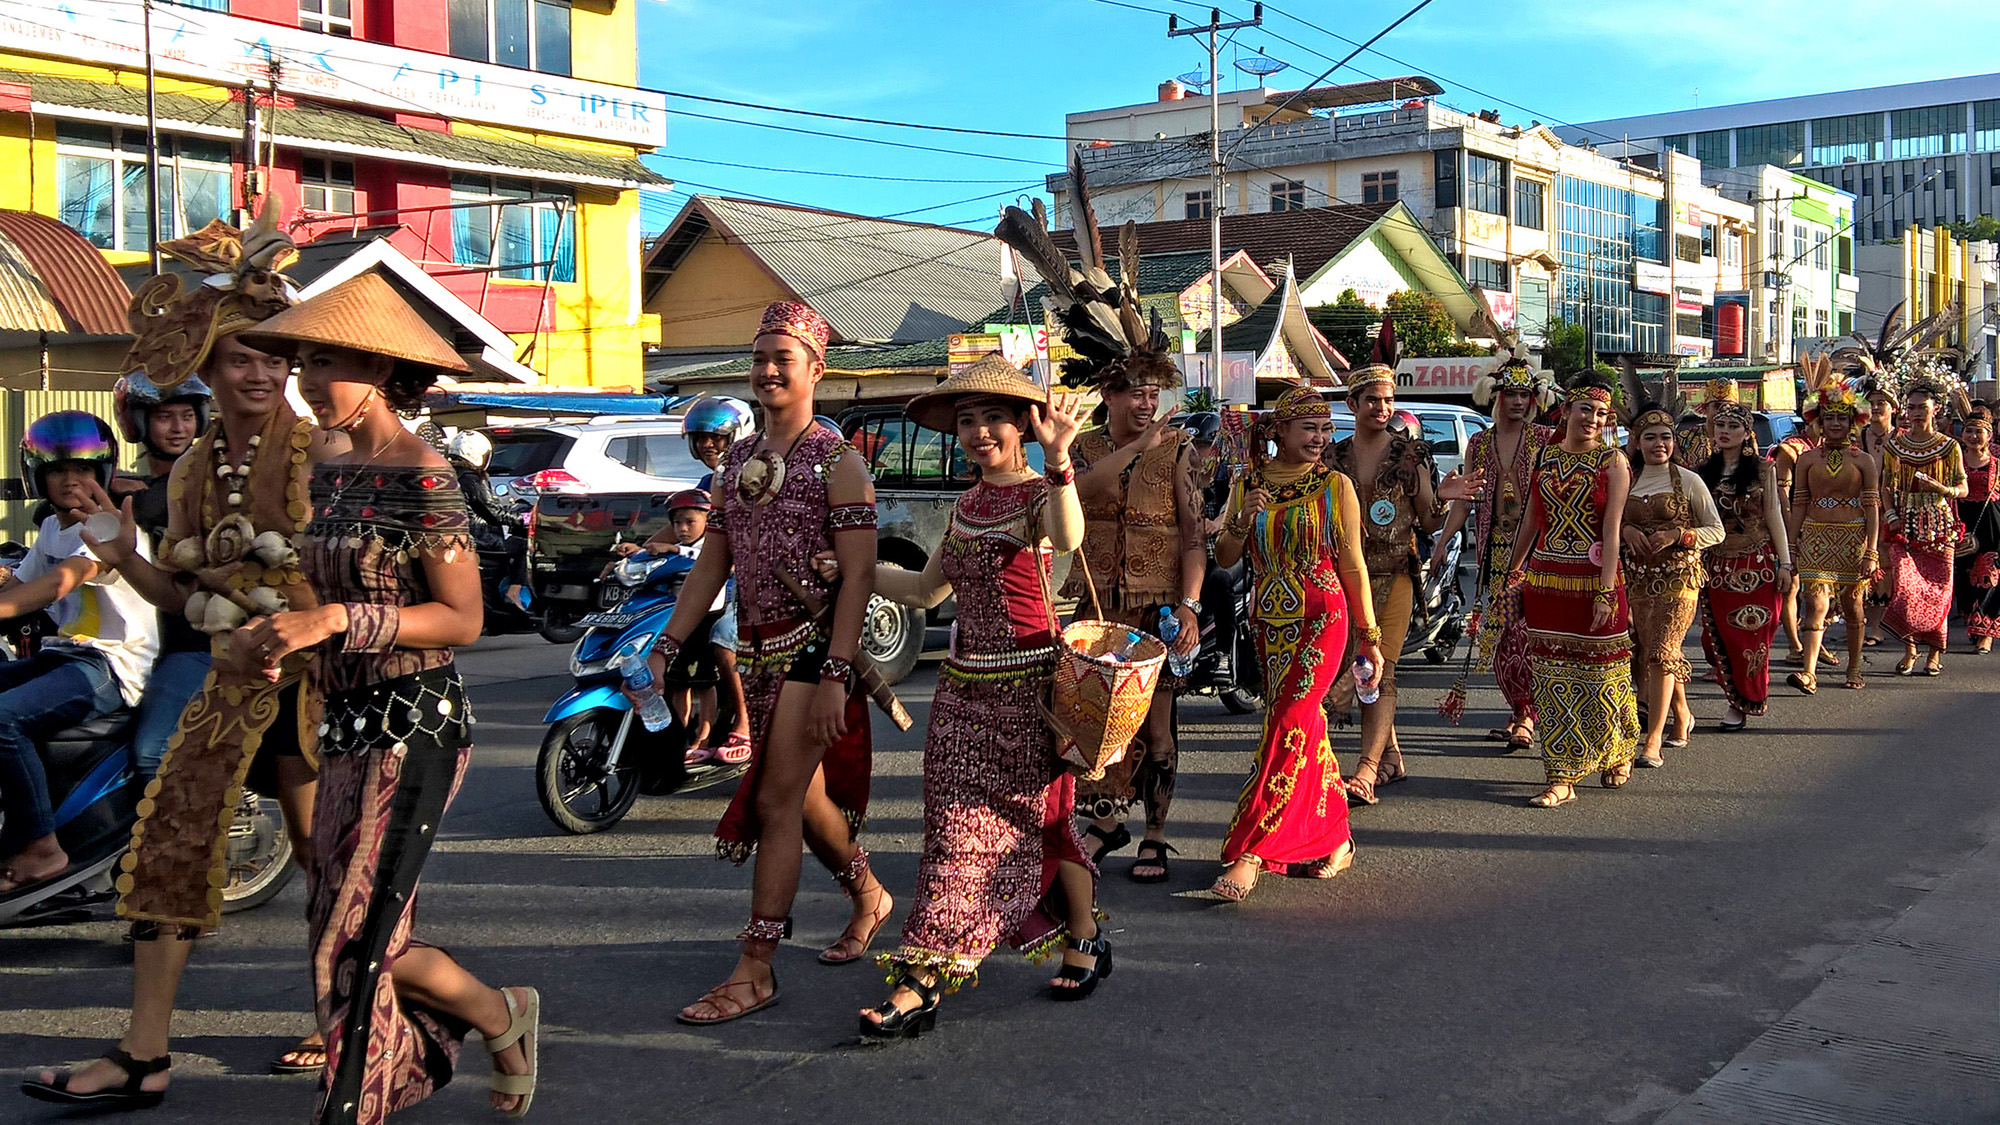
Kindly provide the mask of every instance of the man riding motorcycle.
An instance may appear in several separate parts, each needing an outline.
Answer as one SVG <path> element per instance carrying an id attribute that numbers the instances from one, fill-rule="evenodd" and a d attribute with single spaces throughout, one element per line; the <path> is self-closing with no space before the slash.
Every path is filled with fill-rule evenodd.
<path id="1" fill-rule="evenodd" d="M 454 470 L 474 522 L 475 537 L 490 541 L 505 540 L 507 597 L 519 610 L 526 611 L 529 597 L 529 578 L 527 524 L 525 517 L 492 489 L 487 472 L 492 453 L 491 440 L 478 430 L 464 430 L 451 439 L 445 453 Z"/>

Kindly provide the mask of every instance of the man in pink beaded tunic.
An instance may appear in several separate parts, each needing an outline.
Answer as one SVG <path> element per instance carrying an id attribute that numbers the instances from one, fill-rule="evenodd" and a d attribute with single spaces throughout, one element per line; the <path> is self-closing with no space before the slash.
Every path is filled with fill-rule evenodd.
<path id="1" fill-rule="evenodd" d="M 799 302 L 777 302 L 767 308 L 754 342 L 750 382 L 764 413 L 762 432 L 732 445 L 717 476 L 710 537 L 652 657 L 659 676 L 733 572 L 739 600 L 739 666 L 752 715 L 753 760 L 717 830 L 718 853 L 738 863 L 755 854 L 751 921 L 740 936 L 742 952 L 732 976 L 678 1014 L 683 1023 L 703 1025 L 732 1020 L 775 1003 L 779 993 L 771 964 L 778 942 L 788 935 L 804 845 L 826 866 L 854 902 L 847 930 L 819 956 L 826 965 L 858 962 L 894 906 L 855 839 L 865 818 L 870 768 L 870 741 L 865 699 L 854 667 L 875 564 L 874 490 L 863 459 L 838 433 L 815 420 L 813 392 L 824 373 L 830 327 L 820 315 Z M 816 573 L 814 557 L 831 549 L 846 579 L 833 586 Z"/>

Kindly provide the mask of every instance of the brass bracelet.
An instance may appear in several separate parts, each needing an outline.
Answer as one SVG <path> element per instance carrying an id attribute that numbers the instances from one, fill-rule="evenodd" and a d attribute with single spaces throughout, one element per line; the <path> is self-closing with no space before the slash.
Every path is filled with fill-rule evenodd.
<path id="1" fill-rule="evenodd" d="M 1366 642 L 1379 643 L 1382 639 L 1382 630 L 1379 624 L 1372 623 L 1361 628 L 1360 633 L 1361 639 Z"/>

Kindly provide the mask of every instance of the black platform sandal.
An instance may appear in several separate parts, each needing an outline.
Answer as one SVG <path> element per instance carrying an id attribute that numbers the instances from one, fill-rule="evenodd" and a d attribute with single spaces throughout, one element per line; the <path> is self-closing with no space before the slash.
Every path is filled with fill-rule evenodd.
<path id="1" fill-rule="evenodd" d="M 1065 945 L 1068 950 L 1092 956 L 1096 959 L 1095 965 L 1089 969 L 1064 963 L 1056 975 L 1059 980 L 1077 982 L 1066 986 L 1050 985 L 1051 999 L 1060 1002 L 1072 1002 L 1084 1000 L 1093 993 L 1100 980 L 1108 978 L 1113 968 L 1110 943 L 1101 931 L 1094 939 L 1081 940 L 1066 935 Z"/>
<path id="2" fill-rule="evenodd" d="M 934 1029 L 942 993 L 942 980 L 937 978 L 927 986 L 905 973 L 898 976 L 896 983 L 898 988 L 907 988 L 917 995 L 921 1003 L 919 1007 L 907 1010 L 896 1008 L 892 997 L 873 1009 L 880 1017 L 879 1022 L 862 1015 L 858 1017 L 860 1038 L 863 1043 L 878 1043 L 917 1038 L 923 1033 Z"/>
<path id="3" fill-rule="evenodd" d="M 115 1048 L 101 1056 L 124 1071 L 127 1080 L 122 1086 L 110 1087 L 89 1093 L 73 1093 L 67 1087 L 74 1073 L 68 1069 L 57 1071 L 52 1082 L 24 1081 L 20 1088 L 25 1095 L 37 1100 L 98 1111 L 122 1111 L 155 1107 L 163 1102 L 165 1091 L 145 1091 L 141 1086 L 146 1077 L 170 1070 L 172 1056 L 164 1055 L 153 1059 L 137 1060 L 122 1049 Z"/>
<path id="4" fill-rule="evenodd" d="M 1107 833 L 1100 827 L 1094 824 L 1085 830 L 1085 835 L 1097 839 L 1099 843 L 1093 851 L 1091 857 L 1093 866 L 1101 866 L 1106 856 L 1115 853 L 1131 843 L 1132 837 L 1127 827 L 1121 823 L 1113 832 Z"/>
<path id="5" fill-rule="evenodd" d="M 1140 840 L 1129 876 L 1134 883 L 1151 884 L 1165 882 L 1170 876 L 1168 853 L 1179 854 L 1171 844 L 1162 841 Z M 1158 875 L 1140 875 L 1137 870 L 1142 867 L 1158 867 Z"/>

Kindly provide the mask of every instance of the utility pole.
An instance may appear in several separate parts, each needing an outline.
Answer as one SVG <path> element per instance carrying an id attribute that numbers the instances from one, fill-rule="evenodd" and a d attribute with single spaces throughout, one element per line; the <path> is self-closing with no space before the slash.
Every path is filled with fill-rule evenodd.
<path id="1" fill-rule="evenodd" d="M 1203 35 L 1207 37 L 1211 110 L 1210 150 L 1211 184 L 1209 214 L 1211 230 L 1212 267 L 1210 376 L 1215 397 L 1220 398 L 1223 348 L 1221 315 L 1222 261 L 1221 221 L 1223 200 L 1223 178 L 1225 169 L 1220 146 L 1220 126 L 1218 56 L 1218 33 L 1261 25 L 1263 4 L 1257 2 L 1250 20 L 1223 22 L 1218 8 L 1212 8 L 1209 24 L 1179 28 L 1176 15 L 1169 15 L 1168 36 L 1173 37 Z"/>
<path id="2" fill-rule="evenodd" d="M 142 0 L 143 42 L 145 69 L 147 120 L 146 131 L 147 172 L 146 177 L 148 247 L 151 270 L 157 275 L 161 268 L 161 257 L 158 248 L 162 233 L 159 224 L 160 202 L 159 149 L 155 67 L 152 46 L 152 0 Z"/>

